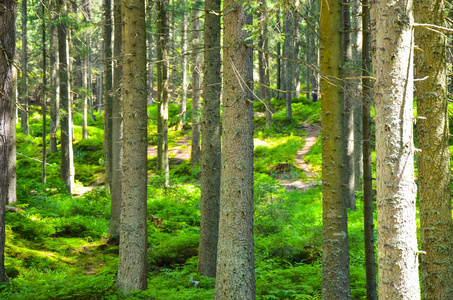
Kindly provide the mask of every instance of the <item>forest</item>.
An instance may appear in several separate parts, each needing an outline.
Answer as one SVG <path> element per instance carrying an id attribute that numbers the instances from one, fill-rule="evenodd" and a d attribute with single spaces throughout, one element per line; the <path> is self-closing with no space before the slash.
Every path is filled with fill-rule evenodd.
<path id="1" fill-rule="evenodd" d="M 0 299 L 164 299 L 321 299 L 325 300 L 374 299 L 453 299 L 453 245 L 450 143 L 452 106 L 451 4 L 443 1 L 293 0 L 194 0 L 3 0 L 0 5 Z"/>

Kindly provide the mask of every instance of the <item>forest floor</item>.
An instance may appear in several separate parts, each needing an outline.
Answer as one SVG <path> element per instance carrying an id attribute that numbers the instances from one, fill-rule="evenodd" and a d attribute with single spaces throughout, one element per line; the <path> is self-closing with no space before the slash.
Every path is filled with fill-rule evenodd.
<path id="1" fill-rule="evenodd" d="M 306 190 L 322 183 L 316 180 L 318 174 L 312 171 L 312 166 L 305 161 L 304 157 L 315 144 L 321 128 L 319 125 L 314 124 L 304 123 L 302 129 L 303 130 L 308 132 L 308 134 L 305 138 L 305 144 L 298 152 L 296 157 L 295 164 L 306 176 L 306 180 L 296 180 L 280 178 L 277 177 L 282 186 L 284 186 L 286 190 Z M 169 150 L 169 156 L 178 160 L 189 160 L 191 152 L 190 137 L 188 136 L 184 136 L 174 144 L 176 145 Z M 148 147 L 148 156 L 157 156 L 157 146 L 153 145 Z"/>

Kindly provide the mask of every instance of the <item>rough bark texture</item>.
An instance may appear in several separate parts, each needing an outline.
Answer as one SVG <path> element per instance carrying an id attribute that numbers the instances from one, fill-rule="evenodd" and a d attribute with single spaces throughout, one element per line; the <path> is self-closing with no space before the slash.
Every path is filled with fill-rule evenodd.
<path id="1" fill-rule="evenodd" d="M 0 174 L 8 174 L 8 169 L 9 165 L 8 160 L 10 157 L 12 132 L 15 127 L 13 109 L 14 105 L 11 100 L 13 83 L 13 66 L 12 64 L 15 52 L 15 38 L 16 8 L 17 2 L 10 0 L 4 0 L 0 6 L 0 43 L 3 51 L 0 52 L 0 89 L 3 93 L 0 93 Z M 5 208 L 8 196 L 8 177 L 3 175 L 0 178 L 0 282 L 7 281 L 5 269 Z"/>
<path id="2" fill-rule="evenodd" d="M 117 281 L 119 288 L 128 294 L 132 290 L 144 290 L 148 287 L 146 278 L 147 272 L 147 191 L 147 108 L 146 36 L 145 13 L 144 0 L 122 0 L 121 5 L 122 14 L 123 58 L 122 87 L 121 91 L 123 103 L 123 160 L 122 171 L 123 175 L 122 188 L 122 201 L 119 258 Z"/>
<path id="3" fill-rule="evenodd" d="M 22 38 L 21 69 L 21 87 L 20 91 L 21 95 L 21 128 L 24 134 L 27 135 L 29 134 L 28 107 L 29 102 L 28 97 L 28 54 L 27 45 L 28 41 L 27 36 L 27 0 L 22 0 L 22 11 L 21 9 L 22 17 Z"/>
<path id="4" fill-rule="evenodd" d="M 156 22 L 158 31 L 157 52 L 158 96 L 158 144 L 157 165 L 157 169 L 165 178 L 165 184 L 169 186 L 168 140 L 168 110 L 169 100 L 168 83 L 169 85 L 168 71 L 169 67 L 168 54 L 169 28 L 168 19 L 166 8 L 168 5 L 168 0 L 157 0 L 157 20 Z"/>
<path id="5" fill-rule="evenodd" d="M 369 78 L 371 73 L 370 42 L 370 32 L 369 34 L 370 22 L 368 0 L 363 0 L 363 10 L 362 27 L 364 30 L 362 38 L 362 94 L 363 114 L 362 112 L 363 136 L 363 191 L 364 213 L 364 231 L 365 253 L 366 284 L 367 296 L 367 300 L 377 300 L 377 294 L 375 257 L 374 218 L 373 214 L 374 210 L 374 197 L 372 177 L 371 138 L 372 138 L 371 127 L 371 116 L 370 114 L 372 101 L 371 82 Z"/>
<path id="6" fill-rule="evenodd" d="M 415 214 L 416 187 L 414 181 L 413 109 L 413 45 L 412 26 L 413 22 L 412 1 L 394 1 L 390 5 L 388 1 L 378 0 L 371 5 L 371 22 L 373 62 L 376 121 L 376 172 L 378 227 L 378 234 L 379 298 L 386 299 L 408 299 L 415 300 L 420 299 L 420 294 L 418 268 L 418 255 Z"/>
<path id="7" fill-rule="evenodd" d="M 347 218 L 347 200 L 343 183 L 344 161 L 346 148 L 344 142 L 343 117 L 344 107 L 342 87 L 338 82 L 332 83 L 322 79 L 321 84 L 321 92 L 323 96 L 322 105 L 322 165 L 323 197 L 323 224 L 322 299 L 328 300 L 335 299 L 350 299 L 349 255 Z M 321 72 L 334 80 L 340 76 L 342 42 L 340 33 L 342 16 L 341 12 L 341 1 L 330 0 L 321 2 Z"/>
<path id="8" fill-rule="evenodd" d="M 75 173 L 73 161 L 73 150 L 72 143 L 73 139 L 72 124 L 72 110 L 69 95 L 68 57 L 67 48 L 68 50 L 67 39 L 67 26 L 63 21 L 58 26 L 58 39 L 59 61 L 60 94 L 61 114 L 61 165 L 60 174 L 63 181 L 65 182 L 67 191 L 72 194 L 74 186 L 74 181 Z M 62 16 L 66 14 L 66 10 L 64 6 L 64 1 L 58 0 L 57 3 L 59 12 Z"/>
<path id="9" fill-rule="evenodd" d="M 422 51 L 416 51 L 415 78 L 428 78 L 416 82 L 417 110 L 417 127 L 418 147 L 421 151 L 418 155 L 419 205 L 420 213 L 421 249 L 427 253 L 421 257 L 423 292 L 423 299 L 453 299 L 453 268 L 451 256 L 453 250 L 452 239 L 452 226 L 449 141 L 449 121 L 447 95 L 447 87 L 446 40 L 445 35 L 420 27 L 415 29 L 415 42 Z M 416 23 L 435 24 L 445 26 L 444 15 L 445 6 L 443 1 L 432 1 L 420 0 L 414 2 L 414 14 Z"/>
<path id="10" fill-rule="evenodd" d="M 121 16 L 121 0 L 114 0 L 114 48 L 115 66 L 113 76 L 113 85 L 115 92 L 112 98 L 112 169 L 111 204 L 111 214 L 108 232 L 111 238 L 110 242 L 114 244 L 118 243 L 121 210 L 122 194 L 122 144 L 122 101 L 120 88 L 122 73 L 122 62 L 118 61 L 121 56 L 122 39 Z"/>
<path id="11" fill-rule="evenodd" d="M 266 105 L 266 124 L 269 129 L 272 125 L 272 117 L 270 97 L 270 89 L 264 86 L 270 86 L 270 81 L 269 70 L 270 72 L 269 63 L 268 46 L 269 42 L 268 37 L 268 28 L 266 14 L 266 4 L 265 0 L 260 0 L 260 7 L 259 22 L 261 23 L 260 30 L 260 34 L 258 38 L 258 47 L 265 52 L 258 52 L 259 70 L 259 78 L 260 82 L 259 95 L 262 101 L 265 101 Z"/>
<path id="12" fill-rule="evenodd" d="M 17 71 L 13 68 L 12 90 L 11 95 L 12 102 L 11 109 L 11 124 L 9 127 L 10 132 L 9 135 L 9 145 L 8 156 L 7 160 L 8 164 L 7 174 L 6 177 L 8 181 L 8 186 L 7 203 L 14 203 L 17 201 L 16 184 L 17 179 L 16 164 L 16 134 L 17 112 Z"/>
<path id="13" fill-rule="evenodd" d="M 192 57 L 192 87 L 193 91 L 192 104 L 192 134 L 191 157 L 191 161 L 192 167 L 199 163 L 201 157 L 200 140 L 201 118 L 201 92 L 200 71 L 201 73 L 199 54 L 198 52 L 199 48 L 199 11 L 198 7 L 194 7 L 193 13 L 192 30 L 192 48 L 193 52 Z"/>
<path id="14" fill-rule="evenodd" d="M 229 13 L 224 15 L 224 33 L 223 37 L 224 53 L 223 73 L 224 77 L 222 139 L 223 139 L 222 154 L 221 185 L 219 235 L 217 265 L 217 273 L 214 299 L 255 299 L 254 245 L 253 234 L 253 124 L 253 103 L 252 86 L 244 83 L 252 80 L 253 61 L 252 50 L 244 45 L 249 34 L 243 30 L 244 25 L 252 23 L 252 19 L 242 5 L 244 1 L 224 0 L 224 11 Z"/>
<path id="15" fill-rule="evenodd" d="M 50 46 L 49 55 L 49 62 L 51 69 L 51 81 L 50 83 L 51 87 L 50 92 L 51 90 L 50 117 L 50 122 L 49 147 L 51 153 L 57 153 L 57 131 L 59 127 L 59 122 L 60 116 L 59 112 L 60 108 L 60 85 L 58 71 L 59 60 L 58 53 L 58 40 L 57 23 L 54 16 L 51 13 L 51 25 L 49 29 L 49 42 Z M 50 5 L 51 9 L 55 9 L 55 0 L 53 0 Z"/>
<path id="16" fill-rule="evenodd" d="M 203 91 L 204 99 L 203 103 L 202 142 L 201 162 L 200 167 L 201 171 L 200 226 L 200 236 L 198 260 L 198 272 L 206 276 L 215 277 L 216 273 L 217 246 L 218 238 L 220 192 L 221 148 L 220 108 L 221 80 L 220 72 L 221 68 L 220 46 L 221 30 L 220 15 L 216 12 L 220 12 L 221 0 L 205 0 L 204 55 L 204 74 Z"/>
<path id="17" fill-rule="evenodd" d="M 104 141 L 103 150 L 105 158 L 105 181 L 109 184 L 110 190 L 112 187 L 112 146 L 113 142 L 112 137 L 112 105 L 113 99 L 112 94 L 113 70 L 112 47 L 112 0 L 103 0 L 103 29 L 102 33 L 103 37 L 103 50 L 104 54 L 103 61 L 104 69 L 103 76 L 103 95 L 104 97 L 103 101 L 104 105 Z"/>

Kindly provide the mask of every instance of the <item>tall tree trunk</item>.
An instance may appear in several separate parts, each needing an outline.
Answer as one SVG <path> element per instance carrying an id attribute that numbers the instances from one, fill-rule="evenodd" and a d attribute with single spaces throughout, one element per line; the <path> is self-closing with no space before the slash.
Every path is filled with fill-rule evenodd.
<path id="1" fill-rule="evenodd" d="M 12 102 L 10 116 L 11 120 L 11 124 L 9 126 L 9 130 L 10 130 L 8 139 L 9 141 L 9 147 L 7 160 L 8 164 L 8 171 L 6 176 L 8 183 L 7 203 L 14 203 L 17 201 L 16 184 L 17 179 L 16 166 L 16 136 L 17 112 L 17 72 L 15 68 L 12 69 L 13 76 L 11 86 L 12 86 L 11 93 Z M 2 89 L 7 96 L 8 90 Z M 0 21 L 2 17 L 0 8 Z M 6 31 L 6 27 L 2 27 L 5 31 Z M 0 106 L 1 104 L 2 98 L 0 98 Z M 7 86 L 3 87 L 7 89 Z M 2 61 L 0 57 L 0 62 Z M 1 37 L 0 41 L 2 41 Z M 1 70 L 0 74 L 2 74 Z"/>
<path id="2" fill-rule="evenodd" d="M 75 173 L 73 161 L 72 132 L 72 110 L 69 95 L 68 57 L 67 50 L 68 47 L 67 42 L 67 25 L 63 22 L 58 23 L 58 38 L 59 60 L 60 95 L 61 112 L 61 167 L 60 171 L 62 180 L 65 182 L 67 191 L 72 194 L 74 186 L 74 177 Z M 58 10 L 61 16 L 67 15 L 63 0 L 57 0 Z"/>
<path id="3" fill-rule="evenodd" d="M 345 79 L 351 74 L 352 52 L 350 33 L 351 28 L 349 0 L 343 0 L 342 11 L 342 67 L 341 78 L 343 79 L 344 97 L 344 135 L 346 143 L 344 177 L 345 199 L 348 203 L 348 207 L 352 210 L 356 209 L 355 197 L 354 172 L 354 128 L 352 90 L 351 81 Z"/>
<path id="4" fill-rule="evenodd" d="M 165 185 L 169 186 L 169 172 L 168 149 L 168 109 L 169 103 L 168 80 L 168 70 L 169 66 L 168 51 L 169 29 L 168 18 L 166 8 L 168 5 L 168 0 L 158 0 L 157 3 L 157 22 L 156 22 L 158 30 L 157 55 L 158 91 L 158 142 L 157 165 L 157 170 L 165 177 Z"/>
<path id="5" fill-rule="evenodd" d="M 312 71 L 311 69 L 308 65 L 312 64 L 311 58 L 311 54 L 313 45 L 312 46 L 313 41 L 311 39 L 311 33 L 312 29 L 307 26 L 305 26 L 305 39 L 306 37 L 305 57 L 307 64 L 308 64 L 305 69 L 306 74 L 305 72 L 306 78 L 305 77 L 306 87 L 306 98 L 310 100 L 311 82 Z M 307 6 L 308 4 L 310 2 L 307 2 Z"/>
<path id="6" fill-rule="evenodd" d="M 12 142 L 15 142 L 14 137 L 12 134 L 15 130 L 15 126 L 13 112 L 13 104 L 10 98 L 12 96 L 13 76 L 13 61 L 15 53 L 15 39 L 16 9 L 17 1 L 9 0 L 4 0 L 0 6 L 0 28 L 2 28 L 2 33 L 0 36 L 0 43 L 3 49 L 0 53 L 0 89 L 3 93 L 0 93 L 0 174 L 5 174 L 0 177 L 0 282 L 4 282 L 8 280 L 5 268 L 5 208 L 8 197 L 8 187 L 9 181 L 8 176 L 3 176 L 8 173 L 11 146 Z"/>
<path id="7" fill-rule="evenodd" d="M 288 120 L 292 120 L 292 95 L 291 91 L 294 91 L 294 68 L 293 63 L 287 60 L 283 60 L 282 77 L 282 89 L 286 91 L 285 96 L 284 94 L 286 105 L 286 116 Z M 285 40 L 283 46 L 283 56 L 286 58 L 293 58 L 294 54 L 294 23 L 295 17 L 292 8 L 288 8 L 284 13 L 283 18 L 283 29 L 285 36 Z"/>
<path id="8" fill-rule="evenodd" d="M 153 97 L 154 85 L 153 77 L 154 75 L 153 71 L 154 65 L 152 62 L 153 58 L 153 36 L 152 29 L 151 29 L 148 35 L 148 87 L 148 95 L 147 104 L 149 105 L 153 105 L 154 101 Z M 152 15 L 152 10 L 150 10 L 150 14 Z"/>
<path id="9" fill-rule="evenodd" d="M 294 40 L 293 47 L 294 47 L 292 59 L 299 61 L 300 59 L 300 48 L 301 44 L 300 37 L 300 27 L 299 29 L 300 18 L 295 11 L 294 13 L 293 11 L 294 19 Z M 298 64 L 293 64 L 294 71 L 293 82 L 293 86 L 295 91 L 296 92 L 292 95 L 297 98 L 300 98 L 300 65 Z M 299 9 L 297 3 L 293 9 L 298 11 Z"/>
<path id="10" fill-rule="evenodd" d="M 122 140 L 122 100 L 120 92 L 118 92 L 120 88 L 122 75 L 122 68 L 120 59 L 121 55 L 122 40 L 121 15 L 121 0 L 114 0 L 114 43 L 113 48 L 114 52 L 115 62 L 113 77 L 113 85 L 115 92 L 112 101 L 112 171 L 111 202 L 111 214 L 108 232 L 111 238 L 110 237 L 109 243 L 118 244 L 120 223 L 122 196 Z"/>
<path id="11" fill-rule="evenodd" d="M 323 220 L 323 240 L 322 281 L 322 299 L 328 300 L 333 299 L 350 299 L 349 253 L 347 219 L 347 204 L 343 180 L 344 168 L 345 148 L 343 126 L 344 100 L 343 91 L 339 82 L 331 83 L 325 80 L 321 80 L 321 92 L 324 98 L 321 102 L 322 116 L 322 142 Z M 341 36 L 342 6 L 340 1 L 330 0 L 321 2 L 321 72 L 331 78 L 340 78 L 342 42 Z"/>
<path id="12" fill-rule="evenodd" d="M 205 7 L 204 52 L 204 71 L 203 91 L 204 99 L 203 104 L 202 141 L 201 162 L 200 166 L 201 172 L 200 222 L 200 235 L 198 261 L 198 272 L 206 276 L 212 277 L 216 276 L 217 245 L 218 241 L 219 214 L 220 194 L 221 158 L 220 98 L 221 90 L 221 56 L 220 49 L 221 27 L 220 18 L 221 4 L 221 0 L 205 0 Z"/>
<path id="13" fill-rule="evenodd" d="M 243 7 L 244 1 L 224 0 L 224 11 L 230 12 L 223 17 L 224 31 L 224 56 L 223 73 L 224 79 L 222 137 L 223 141 L 222 152 L 221 187 L 219 231 L 217 270 L 214 299 L 255 299 L 255 293 L 253 207 L 253 95 L 253 87 L 249 84 L 239 83 L 237 77 L 242 78 L 246 82 L 252 81 L 253 62 L 252 49 L 246 47 L 248 33 L 243 29 L 244 25 L 252 24 L 252 18 Z"/>
<path id="14" fill-rule="evenodd" d="M 133 290 L 146 290 L 147 286 L 147 146 L 147 103 L 146 40 L 145 7 L 143 0 L 121 0 L 121 7 L 122 14 L 123 60 L 122 85 L 121 92 L 123 102 L 123 138 L 126 142 L 122 143 L 123 155 L 122 176 L 122 201 L 118 273 L 116 282 L 119 288 L 128 294 Z"/>
<path id="15" fill-rule="evenodd" d="M 277 89 L 280 90 L 282 89 L 282 70 L 281 59 L 277 58 L 277 72 L 276 76 L 277 80 Z M 281 34 L 281 18 L 280 7 L 278 7 L 276 17 L 276 31 Z M 279 58 L 281 55 L 281 44 L 280 40 L 278 40 L 276 45 L 276 49 L 277 55 Z M 281 93 L 277 92 L 276 94 L 276 98 L 281 99 L 282 97 Z"/>
<path id="16" fill-rule="evenodd" d="M 187 4 L 186 0 L 183 0 L 183 6 L 184 8 L 182 24 L 182 36 L 181 43 L 182 53 L 183 53 L 181 66 L 182 86 L 182 90 L 180 106 L 179 112 L 180 116 L 180 129 L 184 126 L 186 122 L 187 98 L 187 88 L 188 82 L 187 78 L 188 68 L 187 56 L 188 46 L 188 13 L 186 8 Z"/>
<path id="17" fill-rule="evenodd" d="M 259 76 L 260 84 L 259 95 L 262 100 L 266 102 L 266 124 L 269 129 L 272 125 L 272 114 L 271 109 L 270 95 L 269 88 L 265 87 L 270 85 L 269 70 L 269 64 L 268 45 L 269 42 L 268 37 L 268 27 L 266 15 L 266 11 L 267 9 L 265 0 L 260 0 L 260 5 L 259 22 L 261 23 L 260 30 L 260 34 L 258 38 L 258 47 L 263 50 L 258 53 L 259 69 Z"/>
<path id="18" fill-rule="evenodd" d="M 374 219 L 373 213 L 374 211 L 374 200 L 372 172 L 371 141 L 372 137 L 371 128 L 371 109 L 372 97 L 370 76 L 371 72 L 370 43 L 370 21 L 368 0 L 363 0 L 362 29 L 363 27 L 362 44 L 362 99 L 363 111 L 362 115 L 363 139 L 363 176 L 364 180 L 363 189 L 364 215 L 364 230 L 366 282 L 367 300 L 377 300 L 377 295 L 375 256 Z"/>
<path id="19" fill-rule="evenodd" d="M 109 184 L 110 190 L 112 187 L 112 143 L 113 145 L 112 136 L 112 104 L 113 100 L 112 95 L 113 70 L 112 55 L 112 4 L 111 0 L 103 0 L 103 29 L 104 73 L 103 83 L 104 99 L 104 148 L 105 164 L 106 168 L 105 173 L 106 177 L 105 182 Z"/>
<path id="20" fill-rule="evenodd" d="M 49 47 L 50 45 L 49 54 L 49 61 L 51 68 L 51 87 L 50 119 L 49 148 L 51 153 L 57 153 L 57 131 L 59 127 L 60 115 L 60 83 L 58 69 L 59 62 L 58 51 L 58 28 L 56 18 L 50 13 L 51 22 L 49 30 Z M 55 0 L 51 0 L 50 6 L 51 10 L 56 10 L 55 6 L 56 2 Z"/>
<path id="21" fill-rule="evenodd" d="M 192 104 L 192 133 L 191 162 L 192 166 L 197 165 L 201 157 L 200 143 L 201 113 L 201 95 L 200 72 L 201 72 L 199 54 L 198 52 L 199 48 L 199 9 L 196 5 L 193 10 L 192 33 L 192 47 L 193 51 L 192 58 L 192 87 L 193 91 Z"/>
<path id="22" fill-rule="evenodd" d="M 28 115 L 29 111 L 28 82 L 28 66 L 27 33 L 27 0 L 22 0 L 22 53 L 22 70 L 21 92 L 21 128 L 24 134 L 27 135 L 29 134 L 29 124 Z"/>
<path id="23" fill-rule="evenodd" d="M 446 40 L 444 34 L 435 32 L 426 28 L 421 27 L 415 29 L 415 42 L 422 51 L 416 51 L 416 58 L 415 67 L 416 78 L 426 78 L 416 82 L 417 102 L 417 126 L 418 148 L 421 150 L 418 155 L 419 205 L 420 213 L 421 249 L 427 253 L 421 258 L 422 270 L 423 299 L 453 299 L 453 280 L 451 255 L 453 250 L 452 239 L 452 227 L 449 140 L 449 122 L 447 90 Z M 416 23 L 445 25 L 445 6 L 443 1 L 415 1 L 414 6 L 414 15 Z"/>
<path id="24" fill-rule="evenodd" d="M 416 187 L 414 181 L 413 109 L 413 43 L 412 26 L 413 22 L 412 1 L 395 1 L 391 6 L 385 1 L 373 3 L 371 9 L 372 37 L 375 105 L 376 139 L 376 172 L 378 227 L 378 259 L 379 297 L 383 299 L 408 299 L 415 300 L 420 299 L 419 277 L 418 270 L 418 253 L 415 216 Z"/>
<path id="25" fill-rule="evenodd" d="M 87 128 L 88 124 L 87 120 L 88 120 L 88 70 L 88 54 L 85 54 L 87 55 L 83 58 L 82 79 L 82 89 L 83 87 L 82 96 L 82 139 L 87 139 L 88 137 Z"/>
<path id="26" fill-rule="evenodd" d="M 42 55 L 43 59 L 42 68 L 43 73 L 42 82 L 43 85 L 42 90 L 42 118 L 43 116 L 42 132 L 42 184 L 46 184 L 46 162 L 47 164 L 46 158 L 47 154 L 46 145 L 46 140 L 47 136 L 46 125 L 47 96 L 47 69 L 46 62 L 47 58 L 46 45 L 46 34 L 45 19 L 45 7 L 43 3 L 42 4 L 42 37 Z"/>

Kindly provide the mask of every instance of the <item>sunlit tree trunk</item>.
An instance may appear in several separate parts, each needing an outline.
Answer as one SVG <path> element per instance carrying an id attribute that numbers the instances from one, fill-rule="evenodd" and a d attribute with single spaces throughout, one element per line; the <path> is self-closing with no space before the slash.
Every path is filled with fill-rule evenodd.
<path id="1" fill-rule="evenodd" d="M 8 171 L 11 147 L 10 146 L 14 138 L 11 133 L 15 130 L 14 113 L 14 106 L 11 100 L 13 83 L 13 61 L 15 53 L 15 40 L 16 8 L 17 2 L 12 0 L 4 0 L 0 6 L 0 28 L 2 28 L 2 34 L 0 34 L 0 43 L 3 51 L 0 52 L 0 90 L 2 91 L 0 94 L 0 174 L 4 174 L 0 178 L 0 282 L 4 282 L 8 280 L 5 268 L 5 208 L 8 197 L 8 187 L 9 181 L 8 176 L 4 176 Z"/>
<path id="2" fill-rule="evenodd" d="M 444 34 L 418 26 L 415 30 L 415 42 L 421 50 L 415 53 L 415 77 L 422 80 L 416 81 L 417 111 L 417 128 L 418 148 L 422 151 L 418 153 L 418 167 L 421 250 L 427 252 L 421 258 L 422 271 L 423 299 L 453 299 L 453 279 L 451 254 L 453 250 L 452 239 L 452 226 L 449 139 L 449 115 L 448 110 L 447 87 L 446 39 Z M 416 23 L 429 24 L 435 24 L 445 26 L 445 5 L 443 1 L 425 1 L 414 1 L 414 15 Z"/>
<path id="3" fill-rule="evenodd" d="M 379 298 L 386 299 L 407 299 L 415 300 L 420 299 L 419 277 L 418 270 L 418 253 L 415 215 L 416 187 L 414 181 L 413 109 L 413 13 L 412 1 L 394 1 L 391 6 L 387 1 L 376 1 L 371 8 L 372 40 L 375 106 L 376 140 L 376 173 L 378 228 L 378 276 Z"/>
<path id="4" fill-rule="evenodd" d="M 11 124 L 9 127 L 10 132 L 9 135 L 9 145 L 8 156 L 7 160 L 8 164 L 7 175 L 5 176 L 8 180 L 8 184 L 7 203 L 14 203 L 17 201 L 16 186 L 17 177 L 16 168 L 16 136 L 17 112 L 17 72 L 14 67 L 12 70 L 13 73 L 11 97 L 12 98 L 11 113 Z"/>
<path id="5" fill-rule="evenodd" d="M 277 83 L 277 89 L 280 90 L 282 89 L 282 68 L 281 59 L 277 57 L 277 67 L 276 71 L 277 71 L 276 77 Z M 276 17 L 276 31 L 281 34 L 281 19 L 280 6 L 277 10 Z M 276 44 L 276 52 L 278 57 L 282 56 L 281 55 L 281 43 L 279 39 Z M 276 97 L 277 99 L 281 99 L 282 97 L 281 93 L 277 92 L 276 93 Z"/>
<path id="6" fill-rule="evenodd" d="M 112 0 L 103 0 L 103 47 L 104 55 L 103 59 L 104 71 L 103 85 L 104 97 L 103 101 L 104 105 L 104 144 L 105 168 L 105 181 L 109 184 L 110 190 L 112 187 L 112 142 L 112 104 L 113 100 L 112 93 L 113 72 L 112 53 Z"/>
<path id="7" fill-rule="evenodd" d="M 223 72 L 223 97 L 222 136 L 223 143 L 222 150 L 221 183 L 220 214 L 217 270 L 214 299 L 255 299 L 254 245 L 253 210 L 253 103 L 252 85 L 247 83 L 252 81 L 253 62 L 252 49 L 246 47 L 247 39 L 249 35 L 243 28 L 245 24 L 252 24 L 252 18 L 243 6 L 244 1 L 224 0 L 224 11 L 229 11 L 223 18 L 224 29 L 223 42 L 224 47 Z M 238 81 L 238 77 L 244 80 L 242 84 Z"/>
<path id="8" fill-rule="evenodd" d="M 148 35 L 148 95 L 147 104 L 149 105 L 153 105 L 154 101 L 153 97 L 154 85 L 154 72 L 153 74 L 154 65 L 152 61 L 153 59 L 153 36 L 152 29 L 151 29 Z M 150 9 L 150 17 L 152 20 L 152 11 L 154 11 Z"/>
<path id="9" fill-rule="evenodd" d="M 21 61 L 22 65 L 21 74 L 22 72 L 21 81 L 21 90 L 20 88 L 21 96 L 21 128 L 24 134 L 27 135 L 29 134 L 29 122 L 28 118 L 29 108 L 29 104 L 28 81 L 28 54 L 27 45 L 28 41 L 27 36 L 27 0 L 22 0 L 22 11 L 21 9 L 22 17 L 22 54 Z"/>
<path id="10" fill-rule="evenodd" d="M 67 40 L 67 26 L 65 22 L 60 22 L 58 25 L 58 38 L 59 60 L 60 95 L 61 113 L 61 167 L 60 172 L 62 180 L 65 182 L 67 191 L 72 194 L 74 186 L 74 179 L 75 173 L 73 159 L 73 149 L 72 144 L 73 140 L 72 129 L 72 110 L 69 95 L 68 56 L 67 49 L 68 49 Z M 66 16 L 66 9 L 63 0 L 57 0 L 58 10 L 61 16 Z"/>
<path id="11" fill-rule="evenodd" d="M 147 286 L 147 159 L 147 99 L 146 44 L 145 7 L 143 0 L 121 0 L 122 22 L 122 35 L 123 39 L 122 48 L 123 55 L 122 86 L 121 91 L 123 103 L 123 141 L 122 146 L 123 158 L 122 173 L 123 177 L 122 184 L 122 201 L 120 235 L 119 259 L 118 272 L 116 282 L 119 288 L 128 295 L 133 290 L 146 290 Z"/>
<path id="12" fill-rule="evenodd" d="M 41 5 L 42 11 L 42 56 L 43 60 L 42 65 L 42 85 L 43 83 L 42 90 L 42 115 L 43 119 L 42 126 L 42 184 L 46 184 L 46 167 L 47 159 L 46 161 L 47 153 L 46 145 L 47 133 L 46 128 L 47 120 L 46 122 L 47 99 L 47 67 L 46 62 L 47 58 L 46 43 L 46 37 L 45 14 L 45 8 L 44 4 Z"/>
<path id="13" fill-rule="evenodd" d="M 345 152 L 344 133 L 343 127 L 344 97 L 341 85 L 338 81 L 341 75 L 342 47 L 342 39 L 340 34 L 342 17 L 342 8 L 341 1 L 333 0 L 321 1 L 321 18 L 320 22 L 321 40 L 321 72 L 329 77 L 331 81 L 321 80 L 321 92 L 324 98 L 321 102 L 322 111 L 322 156 L 323 206 L 322 293 L 322 299 L 326 300 L 337 299 L 350 299 L 349 254 L 347 218 L 347 200 L 343 181 Z"/>
<path id="14" fill-rule="evenodd" d="M 168 0 L 158 0 L 157 3 L 157 22 L 156 22 L 158 31 L 157 52 L 158 96 L 158 137 L 157 170 L 165 177 L 165 185 L 169 186 L 169 171 L 168 148 L 168 117 L 169 95 L 168 88 L 169 80 L 168 76 L 169 60 L 168 50 L 169 32 L 169 27 L 166 7 L 168 6 Z"/>
<path id="15" fill-rule="evenodd" d="M 201 71 L 199 55 L 199 9 L 196 5 L 193 10 L 192 33 L 192 48 L 193 52 L 192 57 L 192 87 L 193 91 L 192 104 L 192 132 L 191 163 L 194 167 L 199 161 L 201 157 L 200 143 L 201 115 L 201 94 L 200 73 Z"/>
<path id="16" fill-rule="evenodd" d="M 221 0 L 206 0 L 205 4 L 204 55 L 204 71 L 203 92 L 204 97 L 203 106 L 202 138 L 201 165 L 200 163 L 201 175 L 200 220 L 200 236 L 198 260 L 198 272 L 206 276 L 215 277 L 216 273 L 217 246 L 218 240 L 221 163 L 221 144 L 220 111 L 221 77 L 220 73 L 221 67 L 221 52 L 220 48 L 221 30 L 220 16 L 221 6 Z"/>

